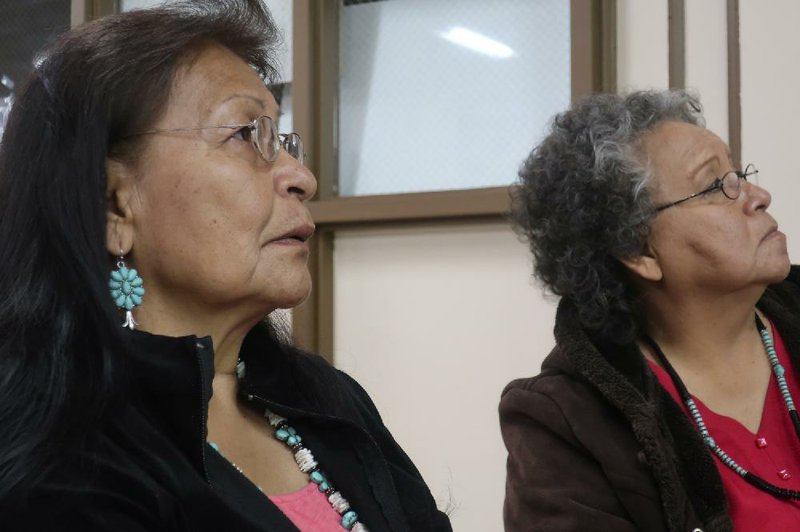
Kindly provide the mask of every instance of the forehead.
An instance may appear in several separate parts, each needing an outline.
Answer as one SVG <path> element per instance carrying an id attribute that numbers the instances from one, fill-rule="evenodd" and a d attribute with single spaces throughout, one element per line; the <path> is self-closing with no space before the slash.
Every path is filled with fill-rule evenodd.
<path id="1" fill-rule="evenodd" d="M 178 68 L 172 86 L 171 93 L 165 115 L 167 119 L 176 115 L 191 115 L 196 118 L 189 120 L 188 125 L 204 123 L 207 119 L 225 109 L 248 109 L 275 117 L 277 113 L 277 105 L 272 95 L 258 74 L 237 55 L 225 47 L 215 44 L 208 44 L 190 56 L 186 62 Z"/>
<path id="2" fill-rule="evenodd" d="M 643 137 L 643 145 L 649 165 L 653 171 L 654 177 L 662 186 L 675 181 L 694 182 L 704 169 L 719 170 L 721 166 L 727 165 L 730 157 L 727 145 L 714 133 L 702 127 L 683 122 L 667 121 L 658 125 Z"/>

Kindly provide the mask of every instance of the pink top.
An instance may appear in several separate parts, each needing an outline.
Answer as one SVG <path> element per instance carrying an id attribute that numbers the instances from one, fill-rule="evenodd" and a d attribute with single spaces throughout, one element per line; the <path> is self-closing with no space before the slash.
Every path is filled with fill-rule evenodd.
<path id="1" fill-rule="evenodd" d="M 707 408 L 696 396 L 692 396 L 711 435 L 722 449 L 741 466 L 763 479 L 779 487 L 800 491 L 800 444 L 778 387 L 776 378 L 772 373 L 758 430 L 755 435 L 737 421 L 729 417 L 717 414 Z M 718 459 L 713 457 L 721 476 L 729 508 L 729 514 L 737 531 L 769 531 L 800 530 L 800 503 L 775 497 L 751 485 Z M 785 376 L 789 389 L 796 404 L 800 404 L 800 391 L 796 370 L 792 365 L 782 339 L 773 325 L 773 341 L 780 362 L 785 369 Z M 691 418 L 668 374 L 659 366 L 650 362 L 650 366 L 664 388 Z"/>
<path id="2" fill-rule="evenodd" d="M 310 482 L 307 486 L 297 491 L 288 494 L 268 496 L 270 500 L 284 513 L 301 532 L 342 532 L 341 516 L 336 512 L 328 501 L 326 495 L 320 491 L 316 484 Z"/>

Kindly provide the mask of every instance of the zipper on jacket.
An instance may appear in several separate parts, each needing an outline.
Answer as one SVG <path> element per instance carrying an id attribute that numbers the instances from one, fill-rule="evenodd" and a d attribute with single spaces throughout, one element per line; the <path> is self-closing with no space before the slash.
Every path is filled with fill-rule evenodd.
<path id="1" fill-rule="evenodd" d="M 200 427 L 201 431 L 201 454 L 202 473 L 207 484 L 213 489 L 213 485 L 209 477 L 206 459 L 206 443 L 205 438 L 202 438 L 207 429 L 207 410 L 208 406 L 204 396 L 204 391 L 206 387 L 205 379 L 205 375 L 201 350 L 206 348 L 197 338 L 195 341 L 195 352 L 200 374 L 200 401 L 201 423 Z"/>
<path id="2" fill-rule="evenodd" d="M 283 410 L 294 413 L 301 417 L 324 420 L 330 420 L 339 422 L 347 425 L 355 429 L 367 438 L 372 445 L 379 449 L 380 447 L 371 435 L 365 429 L 354 422 L 348 419 L 335 416 L 318 414 L 297 409 L 276 403 L 272 401 L 257 395 L 248 393 L 246 399 L 250 402 L 258 401 L 266 408 L 272 409 L 276 406 L 278 410 Z"/>

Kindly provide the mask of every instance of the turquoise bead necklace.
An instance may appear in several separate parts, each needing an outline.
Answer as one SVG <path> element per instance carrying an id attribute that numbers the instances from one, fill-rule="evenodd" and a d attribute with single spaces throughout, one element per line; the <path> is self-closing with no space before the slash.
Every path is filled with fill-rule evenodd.
<path id="1" fill-rule="evenodd" d="M 324 493 L 330 505 L 341 517 L 341 527 L 352 532 L 368 532 L 367 528 L 358 520 L 358 515 L 350 506 L 349 502 L 336 490 L 331 482 L 321 470 L 311 451 L 302 445 L 303 439 L 293 427 L 289 425 L 286 419 L 273 413 L 266 408 L 264 415 L 274 430 L 274 437 L 288 446 L 293 453 L 296 463 L 302 472 L 308 474 L 311 481 L 316 484 L 320 492 Z M 239 379 L 245 374 L 244 362 L 240 361 L 237 365 L 236 372 Z M 217 444 L 209 441 L 210 446 L 225 459 Z M 234 463 L 226 458 L 229 463 L 241 474 L 247 477 L 241 469 Z M 263 491 L 259 486 L 259 490 Z"/>
<path id="2" fill-rule="evenodd" d="M 320 469 L 310 450 L 302 446 L 302 438 L 293 427 L 289 425 L 286 419 L 266 410 L 265 415 L 271 426 L 275 428 L 275 438 L 287 445 L 293 452 L 297 463 L 301 471 L 308 474 L 311 481 L 317 485 L 319 490 L 324 493 L 332 507 L 341 517 L 341 524 L 343 528 L 355 532 L 367 532 L 366 527 L 358 521 L 358 515 L 351 508 L 347 500 L 335 489 L 330 481 Z"/>
<path id="3" fill-rule="evenodd" d="M 682 381 L 669 362 L 661 349 L 653 339 L 646 335 L 644 338 L 653 349 L 661 365 L 665 369 L 690 413 L 699 432 L 704 442 L 720 460 L 726 466 L 734 471 L 746 481 L 757 488 L 779 498 L 800 500 L 800 491 L 782 488 L 774 485 L 759 477 L 739 464 L 724 451 L 716 442 L 708 430 L 696 404 Z M 767 355 L 768 359 L 793 425 L 796 434 L 800 440 L 800 416 L 797 411 L 785 378 L 785 369 L 779 362 L 772 339 L 766 327 L 756 313 L 755 322 Z"/>

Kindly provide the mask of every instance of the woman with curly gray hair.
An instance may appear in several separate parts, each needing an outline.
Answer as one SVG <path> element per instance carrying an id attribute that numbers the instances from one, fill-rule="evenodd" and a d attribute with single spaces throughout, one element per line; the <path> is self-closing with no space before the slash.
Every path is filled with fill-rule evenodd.
<path id="1" fill-rule="evenodd" d="M 513 381 L 503 393 L 500 408 L 501 431 L 509 453 L 504 514 L 506 530 L 645 530 L 649 531 L 800 530 L 800 420 L 792 398 L 800 398 L 800 271 L 790 265 L 785 237 L 767 211 L 772 197 L 757 184 L 755 166 L 736 167 L 726 143 L 705 128 L 697 98 L 683 90 L 591 96 L 555 118 L 550 133 L 522 165 L 520 186 L 514 191 L 514 217 L 533 254 L 535 275 L 560 300 L 555 327 L 556 346 L 544 362 L 540 376 Z"/>

